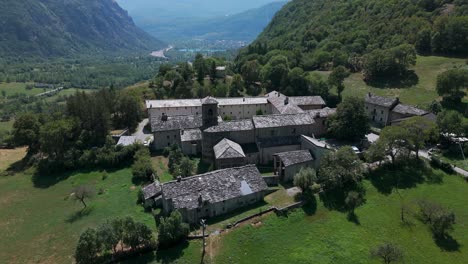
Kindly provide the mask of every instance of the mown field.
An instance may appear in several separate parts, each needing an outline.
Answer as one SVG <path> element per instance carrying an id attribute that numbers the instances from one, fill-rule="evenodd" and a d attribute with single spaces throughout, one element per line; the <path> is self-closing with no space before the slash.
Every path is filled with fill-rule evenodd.
<path id="1" fill-rule="evenodd" d="M 465 65 L 466 60 L 462 59 L 454 58 L 431 56 L 418 56 L 416 65 L 412 68 L 417 76 L 418 79 L 416 84 L 406 87 L 398 85 L 391 85 L 379 88 L 373 87 L 368 85 L 363 81 L 363 77 L 361 73 L 355 73 L 353 74 L 345 80 L 345 89 L 343 93 L 343 97 L 350 96 L 358 96 L 363 97 L 366 93 L 371 92 L 378 95 L 393 97 L 399 97 L 403 103 L 424 107 L 439 97 L 436 91 L 437 76 L 443 72 L 454 67 Z"/>
<path id="2" fill-rule="evenodd" d="M 108 172 L 108 178 L 102 179 L 102 171 L 78 172 L 62 175 L 58 178 L 49 178 L 42 180 L 34 180 L 29 171 L 11 176 L 0 176 L 0 229 L 3 233 L 0 237 L 0 258 L 2 263 L 72 263 L 75 246 L 82 231 L 88 227 L 95 227 L 111 218 L 130 215 L 140 222 L 144 222 L 156 232 L 156 227 L 154 219 L 151 213 L 144 212 L 143 208 L 136 203 L 138 187 L 132 184 L 130 168 Z M 189 243 L 170 250 L 161 251 L 156 254 L 145 256 L 142 260 L 158 263 L 170 263 L 176 259 L 181 263 L 189 263 L 196 258 L 200 259 L 200 246 L 196 243 Z M 101 188 L 104 194 L 98 195 L 88 202 L 88 208 L 81 214 L 82 205 L 70 199 L 70 193 L 73 187 L 82 184 L 93 185 L 98 192 Z M 8 166 L 12 161 L 5 163 L 2 158 L 0 172 Z M 0 149 L 1 158 L 8 154 Z"/>
<path id="3" fill-rule="evenodd" d="M 316 210 L 297 210 L 286 217 L 278 217 L 274 215 L 262 219 L 255 225 L 248 225 L 211 239 L 210 248 L 212 252 L 212 263 L 380 263 L 370 259 L 369 254 L 370 249 L 383 242 L 392 242 L 398 245 L 403 249 L 405 263 L 465 263 L 468 258 L 468 212 L 466 202 L 468 198 L 468 185 L 460 177 L 444 175 L 442 183 L 433 184 L 427 183 L 420 184 L 414 188 L 399 190 L 406 204 L 425 198 L 437 202 L 454 210 L 457 223 L 452 234 L 454 241 L 445 241 L 437 245 L 427 227 L 411 216 L 412 225 L 404 225 L 400 220 L 400 210 L 401 200 L 396 192 L 391 193 L 381 192 L 368 181 L 364 182 L 367 189 L 366 204 L 356 210 L 359 224 L 348 221 L 345 213 L 329 210 L 319 201 Z M 437 171 L 438 176 L 443 172 Z"/>

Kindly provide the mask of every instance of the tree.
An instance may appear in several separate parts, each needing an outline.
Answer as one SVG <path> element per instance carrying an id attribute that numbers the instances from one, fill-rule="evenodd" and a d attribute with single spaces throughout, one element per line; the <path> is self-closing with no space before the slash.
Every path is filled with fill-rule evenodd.
<path id="1" fill-rule="evenodd" d="M 306 193 L 310 191 L 310 188 L 314 182 L 318 181 L 317 180 L 316 171 L 311 168 L 301 168 L 301 169 L 294 177 L 294 185 L 302 190 L 303 193 Z"/>
<path id="2" fill-rule="evenodd" d="M 241 73 L 247 85 L 250 85 L 260 80 L 260 76 L 262 67 L 257 60 L 253 60 L 251 61 L 247 61 L 241 68 Z"/>
<path id="3" fill-rule="evenodd" d="M 439 130 L 443 133 L 456 135 L 454 136 L 461 136 L 465 135 L 468 131 L 468 123 L 462 115 L 456 111 L 450 110 L 443 110 L 437 117 L 437 123 Z"/>
<path id="4" fill-rule="evenodd" d="M 186 237 L 189 233 L 189 225 L 183 222 L 181 213 L 179 211 L 175 211 L 170 214 L 170 217 L 162 218 L 158 228 L 158 237 L 159 241 L 162 245 L 167 246 L 171 245 L 181 240 Z"/>
<path id="5" fill-rule="evenodd" d="M 77 129 L 78 125 L 75 120 L 71 119 L 61 119 L 57 120 L 53 120 L 48 122 L 43 125 L 40 131 L 40 146 L 41 152 L 47 154 L 49 158 L 54 159 L 60 161 L 64 160 L 65 153 L 73 147 L 73 143 L 77 136 Z"/>
<path id="6" fill-rule="evenodd" d="M 367 162 L 372 163 L 377 162 L 381 163 L 381 161 L 385 160 L 386 156 L 386 150 L 384 144 L 381 143 L 383 142 L 377 142 L 373 144 L 372 144 L 369 149 L 365 152 L 365 157 Z"/>
<path id="7" fill-rule="evenodd" d="M 114 121 L 117 127 L 128 128 L 133 131 L 137 128 L 138 124 L 141 119 L 143 114 L 141 108 L 140 101 L 134 96 L 124 93 L 123 93 L 118 97 L 116 109 L 116 113 L 113 115 Z"/>
<path id="8" fill-rule="evenodd" d="M 192 161 L 187 157 L 183 157 L 181 160 L 179 167 L 180 172 L 182 177 L 186 177 L 191 176 L 193 175 L 194 165 Z"/>
<path id="9" fill-rule="evenodd" d="M 345 184 L 349 182 L 353 183 L 357 183 L 362 177 L 363 171 L 363 167 L 362 163 L 357 155 L 351 147 L 344 147 L 339 149 L 335 152 L 330 152 L 325 155 L 322 160 L 319 171 L 319 181 L 324 183 L 323 184 L 330 190 L 341 187 Z"/>
<path id="10" fill-rule="evenodd" d="M 453 230 L 453 226 L 455 223 L 455 214 L 451 211 L 436 203 L 426 200 L 422 200 L 418 202 L 420 210 L 420 218 L 424 223 L 429 224 L 430 228 L 434 235 L 439 238 L 445 238 L 448 234 L 448 232 Z"/>
<path id="11" fill-rule="evenodd" d="M 309 85 L 308 84 L 307 75 L 302 68 L 296 67 L 291 70 L 288 75 L 288 82 L 292 89 L 289 94 L 292 95 L 304 95 L 308 94 L 308 89 Z"/>
<path id="12" fill-rule="evenodd" d="M 370 130 L 370 128 L 367 114 L 364 107 L 364 102 L 362 99 L 355 97 L 347 97 L 343 102 L 338 105 L 337 109 L 336 114 L 330 117 L 329 122 L 329 132 L 337 138 L 347 140 L 359 140 L 365 137 L 365 136 Z"/>
<path id="13" fill-rule="evenodd" d="M 106 223 L 100 225 L 97 230 L 97 236 L 99 240 L 102 245 L 102 248 L 106 251 L 113 250 L 111 251 L 115 254 L 117 250 L 116 248 L 121 239 L 121 237 L 115 228 L 115 227 L 112 222 L 108 221 L 104 222 Z"/>
<path id="14" fill-rule="evenodd" d="M 337 91 L 339 97 L 341 97 L 341 94 L 345 88 L 343 83 L 345 78 L 349 76 L 349 71 L 343 66 L 339 66 L 335 68 L 334 68 L 328 78 L 328 83 L 332 86 L 336 87 Z"/>
<path id="15" fill-rule="evenodd" d="M 371 255 L 373 258 L 377 258 L 381 259 L 382 263 L 387 264 L 398 262 L 402 260 L 403 258 L 403 253 L 401 249 L 395 245 L 391 243 L 385 243 L 380 245 L 376 248 L 372 250 L 371 251 Z"/>
<path id="16" fill-rule="evenodd" d="M 81 234 L 75 251 L 75 259 L 78 264 L 84 264 L 95 263 L 97 254 L 101 252 L 102 250 L 101 240 L 98 237 L 96 230 L 92 229 L 93 228 L 88 228 Z"/>
<path id="17" fill-rule="evenodd" d="M 183 157 L 183 154 L 179 147 L 179 146 L 174 144 L 174 145 L 171 146 L 171 150 L 170 150 L 168 158 L 168 162 L 169 172 L 174 175 L 174 172 L 177 170 L 180 163 Z"/>
<path id="18" fill-rule="evenodd" d="M 94 187 L 86 185 L 79 185 L 72 190 L 72 194 L 74 199 L 79 201 L 83 204 L 84 208 L 83 208 L 84 210 L 87 206 L 87 204 L 85 202 L 86 199 L 90 199 L 95 196 L 95 191 Z"/>
<path id="19" fill-rule="evenodd" d="M 216 63 L 213 59 L 211 62 L 209 74 L 210 74 L 210 78 L 213 83 L 214 81 L 215 80 L 216 80 L 217 71 L 216 67 L 217 69 Z"/>
<path id="20" fill-rule="evenodd" d="M 364 73 L 366 81 L 373 81 L 381 78 L 396 77 L 401 77 L 408 72 L 408 67 L 416 64 L 416 51 L 414 46 L 408 44 L 405 44 L 385 50 L 377 49 L 364 56 Z"/>
<path id="21" fill-rule="evenodd" d="M 30 113 L 25 113 L 16 119 L 13 125 L 13 139 L 15 146 L 28 146 L 28 152 L 35 152 L 38 148 L 38 144 L 41 124 L 37 115 Z"/>
<path id="22" fill-rule="evenodd" d="M 288 58 L 282 55 L 278 55 L 272 57 L 269 61 L 264 67 L 262 71 L 263 80 L 266 82 L 270 82 L 271 84 L 270 90 L 282 88 L 286 84 L 289 71 L 289 67 Z"/>
<path id="23" fill-rule="evenodd" d="M 205 61 L 202 54 L 198 53 L 199 54 L 196 54 L 193 66 L 194 69 L 197 74 L 197 81 L 201 84 L 203 84 L 203 81 L 206 74 L 205 63 Z"/>
<path id="24" fill-rule="evenodd" d="M 233 77 L 229 90 L 229 96 L 232 97 L 240 97 L 244 90 L 243 81 L 242 76 L 238 74 L 235 74 Z"/>
<path id="25" fill-rule="evenodd" d="M 362 198 L 361 194 L 355 191 L 350 191 L 347 195 L 346 200 L 345 198 L 345 203 L 348 210 L 351 215 L 354 215 L 355 208 L 356 208 L 364 203 L 364 199 Z"/>
<path id="26" fill-rule="evenodd" d="M 437 80 L 437 84 L 436 89 L 439 95 L 448 100 L 455 102 L 461 102 L 461 99 L 466 95 L 466 91 L 468 88 L 468 69 L 452 69 L 442 73 L 438 75 Z"/>
<path id="27" fill-rule="evenodd" d="M 6 92 L 7 91 L 3 90 L 1 92 L 2 97 L 5 98 L 6 98 Z"/>
<path id="28" fill-rule="evenodd" d="M 432 139 L 436 139 L 438 133 L 436 128 L 436 124 L 432 121 L 428 120 L 427 118 L 416 116 L 403 121 L 399 125 L 407 131 L 407 135 L 409 136 L 408 140 L 410 145 L 411 150 L 415 152 L 418 159 L 419 157 L 419 150 L 424 147 L 426 143 Z"/>
<path id="29" fill-rule="evenodd" d="M 379 138 L 376 144 L 379 144 L 378 148 L 382 149 L 386 156 L 390 156 L 392 160 L 392 164 L 395 164 L 396 158 L 400 155 L 406 151 L 409 153 L 411 149 L 410 138 L 411 137 L 408 133 L 408 131 L 401 126 L 388 126 L 383 129 Z"/>
<path id="30" fill-rule="evenodd" d="M 154 173 L 154 169 L 152 165 L 149 150 L 145 148 L 141 148 L 135 153 L 134 158 L 134 162 L 132 166 L 132 171 L 133 179 L 145 181 L 146 180 Z"/>

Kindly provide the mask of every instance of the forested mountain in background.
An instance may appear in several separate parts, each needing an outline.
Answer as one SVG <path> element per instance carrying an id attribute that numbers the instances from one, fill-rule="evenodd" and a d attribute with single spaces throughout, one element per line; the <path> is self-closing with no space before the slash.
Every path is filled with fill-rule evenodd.
<path id="1" fill-rule="evenodd" d="M 192 18 L 176 19 L 162 23 L 155 23 L 147 22 L 140 25 L 146 31 L 155 36 L 164 36 L 164 40 L 171 41 L 171 40 L 192 39 L 194 38 L 208 40 L 232 40 L 250 42 L 254 40 L 263 30 L 269 23 L 273 17 L 287 1 L 282 2 L 276 2 L 270 3 L 261 7 L 249 10 L 236 14 L 225 16 L 219 16 L 212 18 Z"/>
<path id="2" fill-rule="evenodd" d="M 98 1 L 82 0 L 2 0 L 0 8 L 0 55 L 4 57 L 17 56 L 24 58 L 28 56 L 37 57 L 50 57 L 74 55 L 84 53 L 88 55 L 98 53 L 108 53 L 135 52 L 155 50 L 165 46 L 162 42 L 154 38 L 137 27 L 130 16 L 113 0 L 102 0 Z"/>
<path id="3" fill-rule="evenodd" d="M 286 55 L 289 60 L 290 67 L 301 67 L 306 70 L 327 69 L 342 65 L 358 71 L 362 63 L 363 56 L 377 50 L 382 51 L 385 55 L 387 50 L 406 44 L 413 45 L 420 54 L 433 54 L 457 56 L 468 56 L 468 0 L 339 0 L 294 0 L 285 5 L 276 15 L 272 21 L 254 43 L 242 51 L 237 60 L 240 69 L 245 62 L 256 60 L 263 64 L 268 63 L 268 59 L 279 54 Z"/>

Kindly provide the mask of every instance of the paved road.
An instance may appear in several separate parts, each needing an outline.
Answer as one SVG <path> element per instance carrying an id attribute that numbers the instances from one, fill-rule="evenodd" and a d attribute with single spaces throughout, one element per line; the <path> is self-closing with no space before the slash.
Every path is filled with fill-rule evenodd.
<path id="1" fill-rule="evenodd" d="M 137 140 L 143 143 L 147 138 L 152 136 L 152 135 L 149 131 L 145 131 L 144 127 L 148 124 L 148 119 L 145 119 L 141 122 L 140 122 L 135 133 L 131 136 L 135 136 Z"/>

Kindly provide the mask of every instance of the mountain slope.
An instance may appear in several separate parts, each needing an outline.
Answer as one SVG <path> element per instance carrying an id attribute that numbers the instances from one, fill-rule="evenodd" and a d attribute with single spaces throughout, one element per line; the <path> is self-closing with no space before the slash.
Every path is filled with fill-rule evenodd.
<path id="1" fill-rule="evenodd" d="M 0 11 L 0 55 L 5 56 L 61 56 L 82 53 L 143 51 L 157 49 L 163 46 L 162 42 L 155 39 L 134 25 L 131 17 L 113 0 L 102 0 L 98 1 L 88 0 L 2 0 Z"/>
<path id="2" fill-rule="evenodd" d="M 124 8 L 129 11 L 136 21 L 142 20 L 161 21 L 158 19 L 173 18 L 181 18 L 190 17 L 207 18 L 239 13 L 262 6 L 275 0 L 234 0 L 236 1 L 230 0 L 117 0 L 118 3 Z M 154 14 L 158 14 L 159 15 L 155 18 Z"/>
<path id="3" fill-rule="evenodd" d="M 245 60 L 256 59 L 269 59 L 261 57 L 272 50 L 280 50 L 289 55 L 290 61 L 294 61 L 295 66 L 314 69 L 329 62 L 335 65 L 348 63 L 350 57 L 366 54 L 377 49 L 388 49 L 403 44 L 413 44 L 420 53 L 428 53 L 447 54 L 461 56 L 468 55 L 468 4 L 467 0 L 354 0 L 293 0 L 284 6 L 277 14 L 265 30 L 249 48 L 244 50 L 238 59 L 241 65 Z"/>
<path id="4" fill-rule="evenodd" d="M 232 15 L 205 19 L 177 19 L 167 23 L 154 23 L 142 24 L 141 27 L 151 34 L 164 36 L 167 40 L 174 40 L 189 39 L 193 38 L 209 40 L 231 40 L 251 42 L 257 37 L 268 24 L 276 13 L 287 2 L 274 2 L 264 6 L 246 11 L 241 13 Z"/>

